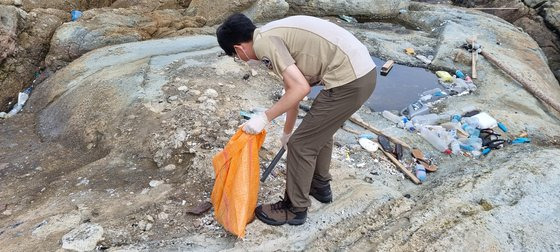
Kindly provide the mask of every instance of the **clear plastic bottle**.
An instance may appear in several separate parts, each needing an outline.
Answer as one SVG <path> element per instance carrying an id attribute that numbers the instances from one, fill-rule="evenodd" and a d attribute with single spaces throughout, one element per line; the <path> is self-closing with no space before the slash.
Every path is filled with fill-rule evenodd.
<path id="1" fill-rule="evenodd" d="M 402 122 L 402 117 L 400 117 L 390 112 L 391 111 L 384 110 L 381 115 L 390 121 L 397 124 L 400 122 Z"/>
<path id="2" fill-rule="evenodd" d="M 447 121 L 449 121 L 449 116 L 444 114 L 443 115 L 439 115 L 435 114 L 431 114 L 423 115 L 419 115 L 412 118 L 411 121 L 412 121 L 414 125 L 434 125 Z"/>
<path id="3" fill-rule="evenodd" d="M 421 127 L 420 130 L 420 135 L 427 141 L 435 148 L 439 151 L 443 153 L 447 149 L 448 143 L 446 143 L 444 139 L 441 138 L 435 130 L 431 130 L 426 127 Z"/>
<path id="4" fill-rule="evenodd" d="M 456 155 L 460 154 L 460 142 L 458 140 L 454 139 L 451 143 L 450 146 L 452 153 Z"/>

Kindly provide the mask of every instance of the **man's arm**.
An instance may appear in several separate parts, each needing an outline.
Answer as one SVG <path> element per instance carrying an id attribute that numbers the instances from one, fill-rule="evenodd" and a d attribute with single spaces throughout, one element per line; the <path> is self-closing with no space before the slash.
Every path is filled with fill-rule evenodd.
<path id="1" fill-rule="evenodd" d="M 297 117 L 299 110 L 299 101 L 295 106 L 291 107 L 286 113 L 286 118 L 284 126 L 284 132 L 285 134 L 289 134 L 292 133 Z"/>
<path id="2" fill-rule="evenodd" d="M 270 121 L 288 111 L 284 132 L 288 129 L 290 134 L 293 129 L 297 115 L 298 104 L 310 91 L 310 87 L 307 81 L 299 69 L 294 63 L 285 69 L 282 73 L 284 85 L 284 88 L 286 92 L 278 102 L 277 102 L 269 109 L 265 113 L 269 121 Z"/>

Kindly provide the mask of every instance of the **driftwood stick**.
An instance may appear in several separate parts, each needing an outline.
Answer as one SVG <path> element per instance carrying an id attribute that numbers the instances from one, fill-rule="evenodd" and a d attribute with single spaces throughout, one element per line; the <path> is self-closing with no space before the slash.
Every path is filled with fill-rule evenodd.
<path id="1" fill-rule="evenodd" d="M 404 147 L 410 150 L 412 149 L 410 146 L 401 140 L 397 138 L 389 136 L 383 133 L 381 130 L 377 129 L 354 115 L 353 115 L 348 119 L 352 122 L 364 128 L 369 130 L 378 135 L 383 135 L 387 137 L 390 141 L 396 144 L 400 144 Z"/>
<path id="2" fill-rule="evenodd" d="M 558 100 L 553 99 L 545 93 L 538 87 L 534 84 L 527 80 L 517 73 L 501 62 L 491 54 L 483 50 L 481 53 L 487 60 L 493 64 L 512 77 L 516 81 L 520 83 L 528 91 L 542 101 L 547 104 L 554 108 L 556 111 L 560 112 L 560 104 Z"/>
<path id="3" fill-rule="evenodd" d="M 404 165 L 392 155 L 393 154 L 388 153 L 381 148 L 379 148 L 392 163 L 407 176 L 416 184 L 421 184 L 421 182 L 414 174 L 404 167 Z"/>

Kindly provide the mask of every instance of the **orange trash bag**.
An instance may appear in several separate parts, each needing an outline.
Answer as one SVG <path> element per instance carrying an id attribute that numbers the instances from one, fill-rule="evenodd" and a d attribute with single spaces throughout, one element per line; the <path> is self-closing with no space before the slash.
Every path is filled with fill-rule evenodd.
<path id="1" fill-rule="evenodd" d="M 241 238 L 245 236 L 245 227 L 254 217 L 254 210 L 256 207 L 259 188 L 259 158 L 258 153 L 264 141 L 266 134 L 264 130 L 259 134 L 255 135 L 248 134 L 239 129 L 226 145 L 223 151 L 217 154 L 213 158 L 213 164 L 216 177 L 211 197 L 214 210 L 215 219 L 227 230 Z"/>

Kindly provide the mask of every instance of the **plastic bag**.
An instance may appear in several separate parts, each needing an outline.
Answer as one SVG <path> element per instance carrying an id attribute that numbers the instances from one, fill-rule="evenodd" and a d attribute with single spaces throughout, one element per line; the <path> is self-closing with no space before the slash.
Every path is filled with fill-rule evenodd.
<path id="1" fill-rule="evenodd" d="M 258 153 L 265 139 L 266 132 L 264 131 L 256 135 L 251 135 L 246 133 L 239 129 L 226 145 L 223 151 L 217 154 L 213 158 L 213 164 L 216 177 L 211 197 L 214 210 L 215 219 L 227 230 L 241 238 L 245 236 L 245 227 L 254 217 L 254 210 L 256 207 L 259 188 L 259 158 Z"/>

